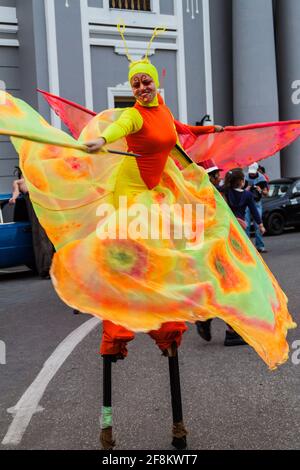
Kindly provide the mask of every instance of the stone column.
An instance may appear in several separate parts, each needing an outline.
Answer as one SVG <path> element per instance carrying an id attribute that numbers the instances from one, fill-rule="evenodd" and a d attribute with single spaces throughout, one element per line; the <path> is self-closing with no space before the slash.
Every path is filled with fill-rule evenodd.
<path id="1" fill-rule="evenodd" d="M 53 31 L 52 43 L 48 44 L 47 39 L 45 4 L 44 0 L 16 0 L 16 4 L 19 27 L 18 35 L 20 46 L 21 90 L 22 98 L 29 103 L 49 120 L 50 119 L 49 106 L 36 91 L 37 87 L 49 91 L 48 53 L 51 53 L 50 48 L 57 47 L 57 66 L 59 93 L 63 97 L 85 104 L 85 91 L 83 57 L 82 34 L 81 14 L 79 1 L 70 1 L 70 7 L 66 9 L 64 0 L 53 0 L 53 8 L 57 43 L 55 45 L 55 36 Z"/>
<path id="2" fill-rule="evenodd" d="M 55 0 L 56 27 L 57 43 L 59 81 L 60 93 L 61 96 L 81 104 L 85 106 L 85 89 L 84 74 L 83 51 L 83 43 L 81 17 L 80 5 L 80 1 L 69 0 L 70 8 L 65 8 L 65 1 L 59 0 Z"/>
<path id="3" fill-rule="evenodd" d="M 279 117 L 276 63 L 273 16 L 273 7 L 272 0 L 233 0 L 233 84 L 234 118 L 235 125 L 241 125 L 258 122 L 277 121 Z M 280 177 L 280 160 L 278 155 L 262 162 L 271 178 Z"/>
<path id="4" fill-rule="evenodd" d="M 48 90 L 49 86 L 47 56 L 47 48 L 45 20 L 44 1 L 38 0 L 16 0 L 16 9 L 18 21 L 18 37 L 20 45 L 19 52 L 20 59 L 21 85 L 21 97 L 46 117 L 48 120 L 50 116 L 49 107 L 44 101 L 42 97 L 38 96 L 36 89 L 40 88 Z"/>
<path id="5" fill-rule="evenodd" d="M 278 57 L 279 102 L 281 120 L 300 120 L 300 36 L 299 32 L 300 18 L 300 0 L 277 0 L 276 11 L 277 49 Z M 300 176 L 300 138 L 298 140 L 281 152 L 281 165 L 283 176 Z"/>
<path id="6" fill-rule="evenodd" d="M 232 58 L 232 0 L 209 0 L 210 12 L 211 45 L 212 65 L 213 92 L 215 124 L 228 125 L 233 125 L 233 78 L 232 73 L 233 69 Z"/>

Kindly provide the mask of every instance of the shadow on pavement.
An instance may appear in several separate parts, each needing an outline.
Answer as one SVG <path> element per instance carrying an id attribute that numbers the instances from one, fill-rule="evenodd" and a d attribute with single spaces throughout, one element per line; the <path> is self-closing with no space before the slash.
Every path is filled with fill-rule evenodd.
<path id="1" fill-rule="evenodd" d="M 32 278 L 36 278 L 38 277 L 36 273 L 26 267 L 21 266 L 21 267 L 8 268 L 0 269 L 0 282 L 6 281 L 23 279 Z"/>

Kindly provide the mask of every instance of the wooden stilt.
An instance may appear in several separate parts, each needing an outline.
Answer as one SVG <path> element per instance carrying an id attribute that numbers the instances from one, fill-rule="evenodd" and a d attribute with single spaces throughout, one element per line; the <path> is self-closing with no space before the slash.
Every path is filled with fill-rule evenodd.
<path id="1" fill-rule="evenodd" d="M 183 422 L 182 401 L 181 396 L 180 375 L 179 371 L 178 354 L 177 348 L 169 348 L 168 352 L 169 370 L 170 378 L 171 398 L 172 402 L 173 422 L 173 436 L 172 445 L 177 449 L 185 449 L 187 446 L 186 435 L 188 435 Z"/>
<path id="2" fill-rule="evenodd" d="M 112 436 L 112 424 L 111 420 L 112 414 L 112 369 L 113 356 L 109 355 L 104 355 L 103 358 L 103 405 L 102 410 L 100 442 L 103 450 L 112 450 L 115 446 L 115 442 Z"/>
<path id="3" fill-rule="evenodd" d="M 103 358 L 103 406 L 107 407 L 111 407 L 112 401 L 112 382 L 111 378 L 112 364 L 111 356 L 109 355 L 104 355 Z"/>

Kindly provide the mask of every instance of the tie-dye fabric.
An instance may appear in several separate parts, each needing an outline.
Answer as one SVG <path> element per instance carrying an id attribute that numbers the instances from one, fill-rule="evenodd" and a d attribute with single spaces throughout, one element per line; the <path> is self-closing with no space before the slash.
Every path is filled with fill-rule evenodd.
<path id="1" fill-rule="evenodd" d="M 180 172 L 173 160 L 169 158 L 159 185 L 152 190 L 147 190 L 139 180 L 135 193 L 130 193 L 129 207 L 125 210 L 114 203 L 116 187 L 120 193 L 120 176 L 123 164 L 135 167 L 135 159 L 102 152 L 91 154 L 85 153 L 82 142 L 96 138 L 106 126 L 120 114 L 120 110 L 107 111 L 93 118 L 77 141 L 63 132 L 52 127 L 24 102 L 6 95 L 6 101 L 0 105 L 0 134 L 10 135 L 20 157 L 20 164 L 37 214 L 50 239 L 57 249 L 51 270 L 54 287 L 64 302 L 79 310 L 113 322 L 134 331 L 148 331 L 158 329 L 162 323 L 170 321 L 194 321 L 218 317 L 230 324 L 257 352 L 272 369 L 288 358 L 287 330 L 296 326 L 287 309 L 287 300 L 274 277 L 241 228 L 224 200 L 211 184 L 204 170 L 193 163 Z M 147 225 L 146 216 L 140 215 L 140 230 L 149 232 L 149 237 L 133 238 L 129 232 L 119 234 L 116 238 L 99 239 L 99 233 L 109 232 L 112 222 L 125 215 L 129 216 L 130 208 L 136 202 L 147 208 L 156 206 L 159 221 L 162 204 L 191 205 L 193 222 L 197 224 L 196 205 L 204 205 L 204 218 L 202 225 L 205 240 L 195 250 L 188 247 L 185 240 L 172 237 L 151 238 L 151 225 Z M 104 219 L 99 216 L 99 208 L 104 201 L 115 205 L 114 212 Z M 185 229 L 185 222 L 179 210 L 171 215 L 171 226 Z M 127 151 L 126 140 L 112 143 L 110 148 Z M 129 186 L 124 184 L 123 196 Z"/>

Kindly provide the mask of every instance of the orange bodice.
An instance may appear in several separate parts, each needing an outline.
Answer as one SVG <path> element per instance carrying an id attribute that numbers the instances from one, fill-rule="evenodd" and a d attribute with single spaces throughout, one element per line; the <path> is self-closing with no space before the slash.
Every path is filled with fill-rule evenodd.
<path id="1" fill-rule="evenodd" d="M 158 185 L 168 157 L 170 152 L 177 142 L 177 134 L 174 125 L 174 120 L 170 111 L 159 95 L 159 106 L 155 107 L 145 107 L 136 102 L 135 107 L 143 117 L 143 126 L 141 130 L 126 137 L 129 151 L 141 155 L 141 157 L 137 157 L 136 159 L 140 174 L 147 187 L 151 189 Z"/>

